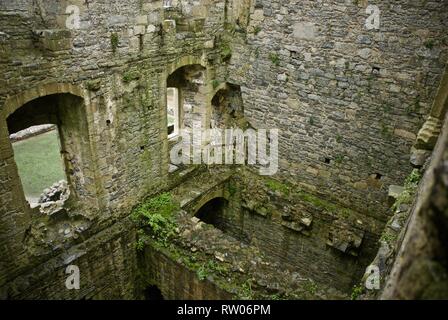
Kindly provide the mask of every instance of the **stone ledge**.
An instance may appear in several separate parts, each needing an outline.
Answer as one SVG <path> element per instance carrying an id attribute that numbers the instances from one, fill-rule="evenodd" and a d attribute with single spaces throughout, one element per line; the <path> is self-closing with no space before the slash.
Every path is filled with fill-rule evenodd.
<path id="1" fill-rule="evenodd" d="M 72 45 L 72 36 L 70 30 L 56 29 L 44 29 L 42 30 L 34 30 L 33 32 L 35 36 L 36 36 L 40 46 L 44 49 L 49 51 L 54 52 L 62 51 L 71 49 Z"/>

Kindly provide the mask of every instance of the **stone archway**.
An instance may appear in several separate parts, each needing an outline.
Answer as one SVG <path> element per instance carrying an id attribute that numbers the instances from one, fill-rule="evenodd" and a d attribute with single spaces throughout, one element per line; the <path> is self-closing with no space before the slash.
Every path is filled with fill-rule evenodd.
<path id="1" fill-rule="evenodd" d="M 225 221 L 225 211 L 228 207 L 228 200 L 222 197 L 217 197 L 212 199 L 207 202 L 196 212 L 195 216 L 203 222 L 212 225 L 216 228 L 226 233 L 227 227 Z"/>
<path id="2" fill-rule="evenodd" d="M 166 166 L 170 173 L 176 172 L 180 167 L 171 163 L 169 156 L 171 148 L 179 141 L 179 133 L 183 130 L 189 130 L 200 125 L 204 129 L 208 128 L 210 109 L 209 93 L 211 86 L 209 82 L 210 76 L 210 70 L 207 65 L 205 57 L 188 55 L 180 58 L 167 65 L 163 74 L 160 92 L 161 119 L 166 119 L 161 124 L 161 139 L 164 143 L 164 153 L 167 157 Z M 177 112 L 171 112 L 172 123 L 177 124 L 177 128 L 171 128 L 168 121 L 170 113 L 168 102 L 168 90 L 175 89 L 177 102 L 176 104 Z"/>
<path id="3" fill-rule="evenodd" d="M 86 108 L 83 89 L 74 84 L 48 84 L 36 87 L 11 97 L 7 99 L 0 113 L 0 144 L 1 152 L 0 161 L 6 161 L 10 165 L 1 167 L 10 179 L 5 185 L 14 196 L 9 202 L 21 213 L 29 211 L 14 158 L 13 148 L 9 140 L 9 135 L 18 131 L 35 125 L 46 124 L 57 124 L 62 146 L 61 151 L 71 192 L 73 195 L 72 200 L 77 200 L 71 205 L 80 206 L 97 207 L 97 197 L 95 184 L 87 182 L 95 180 L 96 171 L 92 157 Z"/>

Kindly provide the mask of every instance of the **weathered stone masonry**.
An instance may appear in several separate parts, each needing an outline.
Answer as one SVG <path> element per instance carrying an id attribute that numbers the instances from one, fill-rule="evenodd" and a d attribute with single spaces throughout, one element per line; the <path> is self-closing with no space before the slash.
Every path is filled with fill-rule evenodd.
<path id="1" fill-rule="evenodd" d="M 297 199 L 270 188 L 251 171 L 228 169 L 239 195 L 230 200 L 227 222 L 236 239 L 243 232 L 251 234 L 250 242 L 268 256 L 307 277 L 333 287 L 341 286 L 346 292 L 357 282 L 377 249 L 377 241 L 388 218 L 387 190 L 390 185 L 400 185 L 411 170 L 410 151 L 427 116 L 443 118 L 442 112 L 431 112 L 448 57 L 447 42 L 448 1 L 382 1 L 377 3 L 381 10 L 381 30 L 366 30 L 365 25 L 367 1 L 229 0 L 173 1 L 173 8 L 162 8 L 162 0 L 64 1 L 0 0 L 0 175 L 0 298 L 140 298 L 134 228 L 127 218 L 132 208 L 147 196 L 182 186 L 205 169 L 200 167 L 169 173 L 169 149 L 173 142 L 167 139 L 166 89 L 177 70 L 200 66 L 203 70 L 203 84 L 194 99 L 199 99 L 192 113 L 208 128 L 213 123 L 222 127 L 225 118 L 215 113 L 227 111 L 223 103 L 238 101 L 246 119 L 231 124 L 280 129 L 280 173 L 272 178 L 301 193 Z M 63 209 L 49 215 L 30 208 L 25 200 L 8 135 L 33 124 L 55 123 L 61 133 L 64 158 L 71 194 Z M 65 266 L 72 262 L 80 266 L 83 290 L 76 292 L 65 291 Z M 222 297 L 209 283 L 195 288 L 196 295 L 176 292 L 163 284 L 168 297 L 201 298 L 207 291 Z M 67 5 L 77 5 L 81 10 L 81 29 L 66 29 Z M 167 265 L 168 278 L 179 274 L 175 263 L 161 259 L 150 263 L 149 269 Z M 330 233 L 347 235 L 345 239 L 328 239 Z M 184 282 L 191 283 L 194 274 L 187 274 Z M 293 256 L 299 245 L 304 255 Z M 359 257 L 350 254 L 353 245 Z M 240 226 L 242 216 L 247 226 Z"/>

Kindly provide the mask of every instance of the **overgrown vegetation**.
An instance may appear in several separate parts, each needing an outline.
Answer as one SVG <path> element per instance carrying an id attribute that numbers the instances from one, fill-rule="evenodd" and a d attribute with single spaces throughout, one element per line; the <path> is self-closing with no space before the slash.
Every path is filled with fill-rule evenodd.
<path id="1" fill-rule="evenodd" d="M 309 279 L 303 285 L 304 289 L 309 293 L 313 295 L 315 295 L 317 292 L 318 288 L 317 284 L 313 281 Z"/>
<path id="2" fill-rule="evenodd" d="M 402 227 L 404 225 L 409 215 L 409 209 L 405 212 L 399 211 L 403 204 L 411 205 L 415 197 L 417 191 L 418 185 L 422 177 L 421 173 L 418 169 L 414 169 L 406 179 L 405 182 L 403 191 L 398 197 L 392 208 L 395 214 L 390 220 L 387 225 L 383 233 L 380 238 L 380 242 L 384 242 L 390 246 L 394 246 L 399 236 L 399 232 L 389 227 L 394 221 L 398 221 Z"/>
<path id="3" fill-rule="evenodd" d="M 167 193 L 163 193 L 156 197 L 149 199 L 135 209 L 132 213 L 131 218 L 141 229 L 138 234 L 139 238 L 136 246 L 139 250 L 143 248 L 145 240 L 147 240 L 144 230 L 148 229 L 150 238 L 162 245 L 164 247 L 168 247 L 170 241 L 175 234 L 176 226 L 173 216 L 173 214 L 179 210 L 179 206 L 172 198 L 171 194 Z"/>
<path id="4" fill-rule="evenodd" d="M 214 274 L 218 274 L 222 276 L 227 275 L 225 274 L 229 271 L 225 267 L 224 265 L 219 263 L 214 260 L 210 259 L 199 267 L 196 272 L 198 277 L 200 280 L 204 280 L 210 276 Z"/>
<path id="5" fill-rule="evenodd" d="M 241 299 L 246 300 L 250 300 L 254 299 L 254 294 L 250 280 L 247 280 L 246 282 L 242 284 L 241 289 L 240 295 Z"/>
<path id="6" fill-rule="evenodd" d="M 296 189 L 284 183 L 271 179 L 266 179 L 265 184 L 266 187 L 275 192 L 279 192 L 287 197 L 296 198 L 308 203 L 315 207 L 325 211 L 335 213 L 339 215 L 344 217 L 348 217 L 354 214 L 354 211 L 337 205 L 329 201 L 327 201 L 319 197 L 307 192 L 302 190 Z"/>
<path id="7" fill-rule="evenodd" d="M 392 208 L 395 211 L 400 208 L 401 204 L 409 204 L 412 202 L 418 187 L 418 185 L 422 177 L 421 173 L 418 169 L 414 169 L 408 177 L 406 178 L 404 186 L 404 190 L 398 197 Z"/>
<path id="8" fill-rule="evenodd" d="M 290 193 L 290 188 L 286 185 L 278 181 L 274 180 L 267 180 L 265 183 L 267 187 L 271 190 L 275 192 L 279 192 L 285 195 L 289 195 Z"/>
<path id="9" fill-rule="evenodd" d="M 357 300 L 361 294 L 362 295 L 364 292 L 364 286 L 360 285 L 356 285 L 358 286 L 354 286 L 351 295 L 351 300 Z"/>
<path id="10" fill-rule="evenodd" d="M 101 87 L 101 82 L 98 80 L 91 80 L 86 83 L 86 88 L 90 91 L 98 91 Z"/>
<path id="11" fill-rule="evenodd" d="M 398 236 L 396 233 L 388 232 L 389 230 L 386 229 L 386 233 L 385 231 L 381 236 L 380 241 L 385 242 L 390 245 L 392 244 L 397 240 Z"/>

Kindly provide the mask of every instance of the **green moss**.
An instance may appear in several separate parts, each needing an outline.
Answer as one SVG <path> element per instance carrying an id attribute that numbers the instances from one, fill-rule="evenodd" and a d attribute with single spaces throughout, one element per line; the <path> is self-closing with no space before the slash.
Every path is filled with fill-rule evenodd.
<path id="1" fill-rule="evenodd" d="M 140 79 L 140 75 L 138 71 L 128 71 L 123 74 L 123 82 L 128 83 L 135 80 L 139 80 Z"/>
<path id="2" fill-rule="evenodd" d="M 392 138 L 392 133 L 391 131 L 386 124 L 382 122 L 380 125 L 381 125 L 381 136 L 382 134 L 383 138 L 388 139 L 388 140 Z"/>
<path id="3" fill-rule="evenodd" d="M 219 88 L 218 87 L 220 84 L 221 83 L 217 80 L 215 78 L 212 82 L 213 89 Z"/>
<path id="4" fill-rule="evenodd" d="M 434 39 L 429 39 L 425 41 L 424 44 L 425 47 L 430 50 L 433 49 L 436 43 Z"/>
<path id="5" fill-rule="evenodd" d="M 226 22 L 224 26 L 225 30 L 229 32 L 230 34 L 234 34 L 236 30 L 236 25 L 233 23 Z"/>
<path id="6" fill-rule="evenodd" d="M 338 134 L 336 137 L 336 141 L 337 143 L 341 143 L 343 139 L 341 135 Z"/>
<path id="7" fill-rule="evenodd" d="M 285 195 L 289 195 L 290 191 L 289 187 L 286 185 L 278 181 L 270 179 L 271 180 L 266 181 L 265 185 L 271 190 L 275 192 L 277 192 L 277 191 Z"/>
<path id="8" fill-rule="evenodd" d="M 311 205 L 319 209 L 338 214 L 340 216 L 346 218 L 356 214 L 353 210 L 340 206 L 321 198 L 310 193 L 306 192 L 302 190 L 298 190 L 288 184 L 277 181 L 270 178 L 267 178 L 265 182 L 266 187 L 275 192 L 279 192 L 283 195 L 298 199 Z"/>
<path id="9" fill-rule="evenodd" d="M 315 123 L 315 119 L 312 117 L 309 118 L 309 123 L 310 125 L 314 125 Z"/>
<path id="10" fill-rule="evenodd" d="M 237 192 L 238 191 L 236 186 L 233 183 L 229 182 L 228 185 L 228 191 L 231 197 L 233 197 Z"/>
<path id="11" fill-rule="evenodd" d="M 118 47 L 119 43 L 119 37 L 117 33 L 112 33 L 111 36 L 110 40 L 112 49 L 113 52 L 115 53 Z"/>
<path id="12" fill-rule="evenodd" d="M 224 62 L 228 61 L 231 59 L 232 55 L 232 50 L 229 44 L 229 43 L 226 42 L 221 45 L 221 60 Z"/>
<path id="13" fill-rule="evenodd" d="M 339 154 L 337 155 L 336 155 L 334 159 L 335 163 L 340 164 L 342 164 L 344 160 L 344 155 Z"/>
<path id="14" fill-rule="evenodd" d="M 248 280 L 235 277 L 235 273 L 231 271 L 228 264 L 224 262 L 218 262 L 212 258 L 208 258 L 206 254 L 198 252 L 192 254 L 191 251 L 187 250 L 175 245 L 165 246 L 155 241 L 151 241 L 150 243 L 153 248 L 161 252 L 172 260 L 176 261 L 195 273 L 201 281 L 206 279 L 211 276 L 215 284 L 222 289 L 228 292 L 232 292 L 236 295 L 235 298 L 246 299 L 253 297 L 252 289 Z"/>
<path id="15" fill-rule="evenodd" d="M 393 106 L 390 104 L 387 103 L 383 105 L 383 111 L 386 113 L 391 113 L 393 109 Z"/>
<path id="16" fill-rule="evenodd" d="M 316 294 L 318 289 L 317 285 L 314 281 L 310 280 L 308 280 L 303 284 L 303 288 L 309 293 L 313 295 L 315 295 Z"/>
<path id="17" fill-rule="evenodd" d="M 406 112 L 408 115 L 412 115 L 419 112 L 420 110 L 420 103 L 421 101 L 419 96 L 418 95 L 415 99 L 413 104 L 407 106 L 406 108 Z"/>
<path id="18" fill-rule="evenodd" d="M 97 91 L 101 88 L 101 84 L 100 80 L 91 80 L 86 83 L 86 88 L 90 91 Z"/>
<path id="19" fill-rule="evenodd" d="M 386 230 L 382 235 L 380 239 L 380 241 L 385 242 L 390 245 L 393 245 L 396 241 L 398 237 L 398 235 L 394 232 L 387 229 Z"/>
<path id="20" fill-rule="evenodd" d="M 270 55 L 270 59 L 271 61 L 275 66 L 279 66 L 280 64 L 280 59 L 278 54 L 276 53 L 272 53 Z"/>
<path id="21" fill-rule="evenodd" d="M 196 272 L 199 279 L 199 280 L 203 280 L 209 277 L 209 276 L 216 275 L 225 276 L 229 271 L 225 266 L 224 264 L 219 263 L 214 260 L 211 259 L 204 263 L 198 268 Z"/>
<path id="22" fill-rule="evenodd" d="M 305 202 L 306 202 L 319 209 L 334 213 L 344 218 L 348 218 L 356 214 L 354 211 L 348 208 L 342 207 L 316 196 L 303 191 L 299 191 L 295 193 L 298 198 Z"/>

